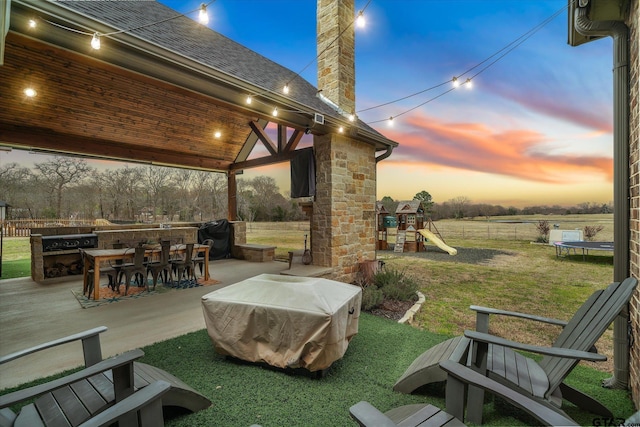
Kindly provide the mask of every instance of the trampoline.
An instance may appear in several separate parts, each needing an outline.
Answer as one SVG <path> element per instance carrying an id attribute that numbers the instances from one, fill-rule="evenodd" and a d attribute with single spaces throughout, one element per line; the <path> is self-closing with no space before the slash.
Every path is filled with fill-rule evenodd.
<path id="1" fill-rule="evenodd" d="M 563 256 L 563 254 L 569 255 L 573 248 L 574 254 L 577 253 L 577 249 L 582 249 L 583 261 L 590 250 L 609 251 L 614 252 L 614 242 L 599 242 L 577 241 L 573 242 L 555 242 L 556 254 L 557 257 Z"/>

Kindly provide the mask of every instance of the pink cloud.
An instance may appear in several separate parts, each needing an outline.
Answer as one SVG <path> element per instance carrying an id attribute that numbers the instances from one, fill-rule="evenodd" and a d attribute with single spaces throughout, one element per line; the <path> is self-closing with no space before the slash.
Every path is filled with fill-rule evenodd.
<path id="1" fill-rule="evenodd" d="M 422 163 L 426 167 L 442 166 L 514 177 L 530 181 L 548 183 L 561 183 L 574 182 L 577 175 L 590 174 L 604 175 L 608 182 L 612 180 L 613 167 L 611 158 L 602 156 L 550 155 L 542 151 L 541 144 L 547 142 L 542 134 L 534 130 L 520 129 L 497 132 L 480 123 L 446 122 L 418 114 L 404 117 L 403 122 L 409 130 L 384 132 L 387 136 L 401 144 L 385 162 L 406 163 Z"/>
<path id="2" fill-rule="evenodd" d="M 539 88 L 531 88 L 523 91 L 507 85 L 491 85 L 490 90 L 499 96 L 506 98 L 538 113 L 575 124 L 592 130 L 610 133 L 613 131 L 611 104 L 601 103 L 601 105 L 595 105 L 581 101 L 570 95 L 570 99 L 560 97 L 545 92 Z"/>

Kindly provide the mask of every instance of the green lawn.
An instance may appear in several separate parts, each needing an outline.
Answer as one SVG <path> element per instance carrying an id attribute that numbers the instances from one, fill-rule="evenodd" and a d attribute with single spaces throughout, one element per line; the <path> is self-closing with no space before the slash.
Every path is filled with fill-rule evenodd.
<path id="1" fill-rule="evenodd" d="M 444 407 L 444 395 L 442 386 L 433 386 L 415 395 L 406 395 L 392 391 L 393 384 L 418 354 L 446 337 L 363 313 L 360 319 L 359 332 L 350 343 L 344 358 L 334 363 L 325 378 L 315 379 L 302 375 L 291 375 L 253 365 L 234 363 L 215 353 L 205 329 L 143 348 L 145 355 L 142 361 L 164 369 L 181 379 L 213 401 L 213 405 L 205 411 L 169 420 L 167 426 L 248 426 L 254 423 L 264 426 L 319 426 L 335 427 L 356 425 L 349 417 L 348 408 L 361 400 L 367 400 L 384 411 L 400 405 L 427 402 Z M 602 389 L 598 384 L 608 374 L 586 367 L 578 366 L 570 376 L 568 381 L 576 388 L 589 392 L 612 410 L 617 418 L 626 418 L 635 411 L 626 391 Z M 532 420 L 499 401 L 485 405 L 485 424 L 501 426 L 531 425 Z M 596 416 L 567 404 L 566 412 L 582 425 L 592 425 Z"/>

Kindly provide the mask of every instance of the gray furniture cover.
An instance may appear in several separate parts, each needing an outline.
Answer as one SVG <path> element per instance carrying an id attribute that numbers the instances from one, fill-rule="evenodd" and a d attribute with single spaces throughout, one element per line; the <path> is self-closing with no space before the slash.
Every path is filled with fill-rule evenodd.
<path id="1" fill-rule="evenodd" d="M 208 333 L 217 352 L 251 362 L 263 362 L 279 368 L 305 368 L 311 372 L 326 369 L 335 361 L 343 357 L 350 341 L 357 334 L 361 300 L 361 287 L 321 278 L 315 278 L 262 274 L 212 292 L 202 297 L 203 310 Z"/>

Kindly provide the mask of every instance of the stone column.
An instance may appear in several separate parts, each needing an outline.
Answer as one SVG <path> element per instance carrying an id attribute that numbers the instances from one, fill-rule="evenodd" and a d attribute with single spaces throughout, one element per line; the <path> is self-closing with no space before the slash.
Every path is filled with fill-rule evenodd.
<path id="1" fill-rule="evenodd" d="M 334 268 L 333 279 L 349 283 L 355 279 L 360 262 L 375 259 L 375 224 L 376 174 L 375 151 L 373 146 L 353 140 L 340 133 L 313 137 L 316 156 L 316 195 L 311 226 L 312 240 L 312 253 L 314 265 Z"/>
<path id="2" fill-rule="evenodd" d="M 322 91 L 321 93 L 347 113 L 355 113 L 355 36 L 354 25 L 355 15 L 354 0 L 317 0 L 317 33 L 318 75 L 318 89 Z"/>

